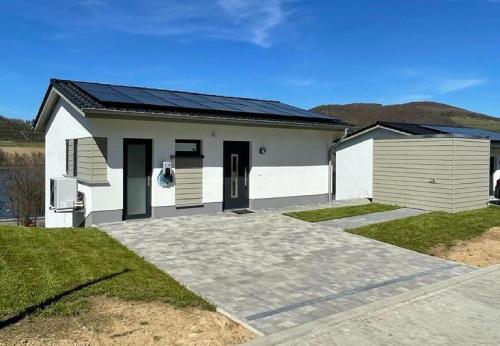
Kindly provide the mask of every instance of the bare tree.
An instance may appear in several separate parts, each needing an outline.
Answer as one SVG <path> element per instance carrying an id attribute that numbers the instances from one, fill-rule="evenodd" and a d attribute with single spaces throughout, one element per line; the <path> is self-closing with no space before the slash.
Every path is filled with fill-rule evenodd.
<path id="1" fill-rule="evenodd" d="M 36 226 L 38 216 L 43 209 L 44 199 L 44 154 L 35 152 L 33 153 L 26 153 L 20 154 L 18 153 L 10 154 L 7 161 L 9 167 L 5 172 L 3 179 L 9 204 L 14 218 L 18 219 L 18 223 L 27 226 Z"/>
<path id="2" fill-rule="evenodd" d="M 0 167 L 1 167 L 7 164 L 8 158 L 8 154 L 4 151 L 1 149 L 0 150 Z"/>

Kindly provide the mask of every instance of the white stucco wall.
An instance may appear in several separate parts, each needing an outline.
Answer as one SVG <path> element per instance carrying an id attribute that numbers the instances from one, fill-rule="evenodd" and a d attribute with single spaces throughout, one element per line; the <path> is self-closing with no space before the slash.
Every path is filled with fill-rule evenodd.
<path id="1" fill-rule="evenodd" d="M 61 100 L 56 104 L 47 127 L 45 139 L 45 216 L 45 221 L 46 227 L 73 227 L 73 217 L 72 213 L 57 213 L 49 209 L 50 203 L 50 178 L 55 177 L 62 177 L 66 172 L 66 139 L 84 137 L 90 137 L 90 126 L 88 120 L 83 117 L 75 111 L 65 101 Z M 83 190 L 88 188 L 80 185 L 78 189 Z M 89 195 L 91 191 L 86 191 Z"/>
<path id="2" fill-rule="evenodd" d="M 108 179 L 111 186 L 93 187 L 92 209 L 95 211 L 123 209 L 123 138 L 149 138 L 153 140 L 153 165 L 152 206 L 175 206 L 175 188 L 162 188 L 155 182 L 163 161 L 171 161 L 170 155 L 175 155 L 175 139 L 202 139 L 203 163 L 203 203 L 222 202 L 223 198 L 223 141 L 250 141 L 250 147 L 249 198 L 254 199 L 328 194 L 328 176 L 327 151 L 334 135 L 328 131 L 324 131 L 255 127 L 178 123 L 154 121 L 91 119 L 95 137 L 108 137 Z M 259 147 L 265 147 L 268 151 L 263 155 L 259 154 Z M 175 168 L 175 158 L 172 163 Z"/>
<path id="3" fill-rule="evenodd" d="M 46 196 L 49 196 L 49 178 L 65 175 L 65 139 L 93 136 L 98 137 L 108 137 L 108 184 L 104 186 L 90 186 L 79 184 L 79 190 L 86 194 L 86 215 L 94 211 L 104 211 L 119 210 L 123 209 L 123 138 L 145 138 L 153 140 L 152 207 L 175 206 L 175 188 L 162 188 L 155 182 L 163 161 L 171 161 L 175 170 L 175 160 L 170 158 L 175 152 L 175 139 L 202 139 L 203 165 L 203 203 L 223 202 L 223 141 L 250 141 L 249 199 L 257 199 L 298 196 L 323 195 L 328 193 L 328 172 L 327 151 L 335 135 L 332 131 L 307 130 L 242 126 L 197 124 L 154 121 L 84 118 L 70 107 L 60 102 L 54 111 L 54 116 L 48 126 L 46 137 Z M 46 227 L 55 227 L 72 226 L 71 214 L 56 214 L 49 209 L 49 201 L 46 197 Z M 265 147 L 268 151 L 263 155 L 259 154 L 260 147 Z"/>
<path id="4" fill-rule="evenodd" d="M 397 138 L 406 135 L 381 128 L 377 128 L 352 139 L 349 139 L 338 145 L 336 153 L 336 184 L 335 199 L 339 200 L 363 198 L 372 198 L 373 186 L 373 143 L 374 139 Z"/>
<path id="5" fill-rule="evenodd" d="M 373 152 L 373 139 L 367 139 L 352 146 L 348 146 L 336 152 L 336 187 L 335 196 L 336 200 L 341 200 L 359 198 L 372 198 Z"/>

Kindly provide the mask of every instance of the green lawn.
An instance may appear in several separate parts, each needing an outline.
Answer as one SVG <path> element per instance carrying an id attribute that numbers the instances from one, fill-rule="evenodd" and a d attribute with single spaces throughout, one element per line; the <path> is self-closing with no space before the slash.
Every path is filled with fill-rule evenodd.
<path id="1" fill-rule="evenodd" d="M 435 212 L 393 221 L 361 227 L 356 229 L 346 230 L 349 232 L 385 242 L 409 249 L 424 253 L 429 253 L 432 248 L 437 245 L 442 244 L 448 247 L 452 246 L 455 241 L 463 240 L 467 240 L 480 235 L 485 231 L 492 227 L 500 226 L 500 208 L 496 207 L 490 207 L 482 209 L 452 214 L 441 212 Z"/>
<path id="2" fill-rule="evenodd" d="M 385 205 L 374 203 L 370 204 L 366 204 L 353 206 L 337 207 L 313 210 L 287 213 L 285 215 L 289 216 L 310 222 L 317 222 L 361 215 L 398 209 L 401 207 L 390 205 Z"/>
<path id="3" fill-rule="evenodd" d="M 161 301 L 180 308 L 192 306 L 212 310 L 213 306 L 181 285 L 168 275 L 162 272 L 133 253 L 103 232 L 96 229 L 49 229 L 23 228 L 11 226 L 0 226 L 0 321 L 17 314 L 30 307 L 41 303 L 76 287 L 114 274 L 118 275 L 91 285 L 64 297 L 37 313 L 44 315 L 73 315 L 85 310 L 88 304 L 86 297 L 100 295 L 116 297 L 130 300 Z"/>

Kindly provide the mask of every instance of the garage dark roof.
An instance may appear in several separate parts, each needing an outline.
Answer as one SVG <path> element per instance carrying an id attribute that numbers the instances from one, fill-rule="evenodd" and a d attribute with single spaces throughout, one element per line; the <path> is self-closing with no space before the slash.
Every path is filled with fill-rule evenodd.
<path id="1" fill-rule="evenodd" d="M 56 79 L 52 79 L 45 99 L 35 120 L 35 125 L 39 118 L 48 95 L 52 87 L 56 89 L 75 106 L 83 111 L 89 110 L 100 111 L 111 110 L 129 112 L 141 112 L 161 114 L 176 113 L 199 115 L 204 115 L 221 118 L 235 118 L 253 120 L 272 120 L 280 122 L 305 123 L 346 126 L 347 124 L 338 118 L 316 113 L 276 101 L 236 97 L 232 97 L 168 90 L 107 84 Z"/>
<path id="2" fill-rule="evenodd" d="M 413 135 L 433 135 L 442 134 L 481 138 L 489 139 L 496 142 L 500 142 L 500 133 L 475 128 L 457 127 L 445 125 L 433 125 L 409 123 L 385 122 L 378 122 L 368 126 L 350 134 L 343 140 L 346 140 L 370 129 L 380 126 Z"/>
<path id="3" fill-rule="evenodd" d="M 438 131 L 442 131 L 442 133 L 452 134 L 466 136 L 483 138 L 488 139 L 495 141 L 500 142 L 500 133 L 481 129 L 474 128 L 456 127 L 449 126 L 431 125 L 423 125 L 423 127 Z"/>
<path id="4" fill-rule="evenodd" d="M 420 124 L 405 123 L 389 122 L 377 122 L 377 124 L 386 127 L 407 133 L 409 134 L 418 135 L 444 134 L 443 132 L 426 127 Z"/>

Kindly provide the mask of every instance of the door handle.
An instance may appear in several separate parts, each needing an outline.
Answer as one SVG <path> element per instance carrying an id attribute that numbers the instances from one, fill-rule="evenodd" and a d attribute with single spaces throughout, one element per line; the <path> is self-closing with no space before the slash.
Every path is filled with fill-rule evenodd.
<path id="1" fill-rule="evenodd" d="M 247 173 L 247 167 L 245 167 L 244 172 L 244 186 L 247 187 L 248 180 Z"/>
<path id="2" fill-rule="evenodd" d="M 149 176 L 147 176 L 147 186 L 150 187 L 151 183 L 151 177 Z"/>

